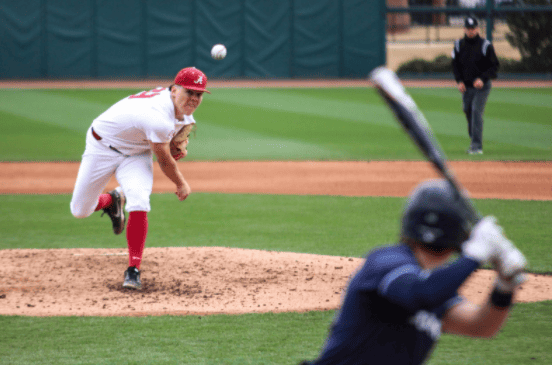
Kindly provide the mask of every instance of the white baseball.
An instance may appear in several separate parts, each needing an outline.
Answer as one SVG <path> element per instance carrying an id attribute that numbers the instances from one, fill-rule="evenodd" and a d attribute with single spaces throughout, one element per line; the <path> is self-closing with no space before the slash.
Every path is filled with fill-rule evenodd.
<path id="1" fill-rule="evenodd" d="M 225 46 L 222 44 L 217 44 L 212 47 L 211 54 L 212 58 L 219 60 L 225 58 L 227 54 L 227 50 Z"/>

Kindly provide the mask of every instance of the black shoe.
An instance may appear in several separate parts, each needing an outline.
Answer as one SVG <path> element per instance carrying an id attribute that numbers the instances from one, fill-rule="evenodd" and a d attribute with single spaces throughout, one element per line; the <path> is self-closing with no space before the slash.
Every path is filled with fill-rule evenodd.
<path id="1" fill-rule="evenodd" d="M 118 187 L 108 193 L 112 196 L 112 203 L 109 207 L 103 208 L 102 218 L 105 213 L 111 218 L 114 232 L 117 235 L 123 232 L 125 224 L 125 215 L 123 210 L 125 202 L 125 197 L 121 187 Z"/>
<path id="2" fill-rule="evenodd" d="M 133 289 L 137 290 L 141 290 L 142 286 L 140 278 L 140 271 L 135 267 L 130 267 L 125 271 L 124 276 L 124 281 L 122 286 L 125 288 Z"/>

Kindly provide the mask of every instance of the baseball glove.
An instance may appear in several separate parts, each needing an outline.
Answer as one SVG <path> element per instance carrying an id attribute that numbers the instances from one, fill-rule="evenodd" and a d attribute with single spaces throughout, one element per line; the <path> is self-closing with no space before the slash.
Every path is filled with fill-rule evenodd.
<path id="1" fill-rule="evenodd" d="M 195 124 L 189 124 L 182 127 L 176 135 L 171 139 L 170 144 L 170 152 L 173 158 L 176 160 L 186 157 L 187 153 L 187 147 L 190 133 L 195 129 Z"/>

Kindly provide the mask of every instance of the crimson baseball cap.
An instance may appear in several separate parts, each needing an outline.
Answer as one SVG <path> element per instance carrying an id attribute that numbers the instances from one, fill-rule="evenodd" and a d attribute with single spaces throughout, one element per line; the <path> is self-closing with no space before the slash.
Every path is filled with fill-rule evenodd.
<path id="1" fill-rule="evenodd" d="M 174 80 L 174 84 L 179 85 L 187 89 L 198 91 L 203 91 L 209 93 L 211 92 L 205 89 L 207 84 L 207 78 L 205 74 L 200 70 L 194 67 L 188 67 L 179 71 Z"/>

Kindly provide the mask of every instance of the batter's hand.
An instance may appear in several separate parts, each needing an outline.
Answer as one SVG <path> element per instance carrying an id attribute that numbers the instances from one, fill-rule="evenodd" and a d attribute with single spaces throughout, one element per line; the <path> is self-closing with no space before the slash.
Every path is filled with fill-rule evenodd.
<path id="1" fill-rule="evenodd" d="M 177 186 L 177 189 L 175 193 L 180 201 L 182 201 L 186 199 L 191 192 L 191 189 L 189 185 L 185 180 L 184 183 L 182 186 Z"/>
<path id="2" fill-rule="evenodd" d="M 469 239 L 462 244 L 462 251 L 464 255 L 477 261 L 481 264 L 496 260 L 501 250 L 500 245 L 506 245 L 506 241 L 509 242 L 503 233 L 503 229 L 498 225 L 495 217 L 487 216 L 479 221 L 472 229 Z"/>
<path id="3" fill-rule="evenodd" d="M 473 83 L 474 87 L 477 89 L 481 89 L 484 85 L 483 81 L 479 78 L 477 78 Z"/>
<path id="4" fill-rule="evenodd" d="M 500 244 L 498 248 L 498 255 L 493 261 L 493 265 L 500 277 L 506 280 L 510 280 L 514 277 L 523 272 L 527 264 L 527 260 L 521 252 L 511 241 L 505 239 Z"/>
<path id="5" fill-rule="evenodd" d="M 462 93 L 464 93 L 466 90 L 465 84 L 463 82 L 459 82 L 457 86 L 459 91 Z"/>

